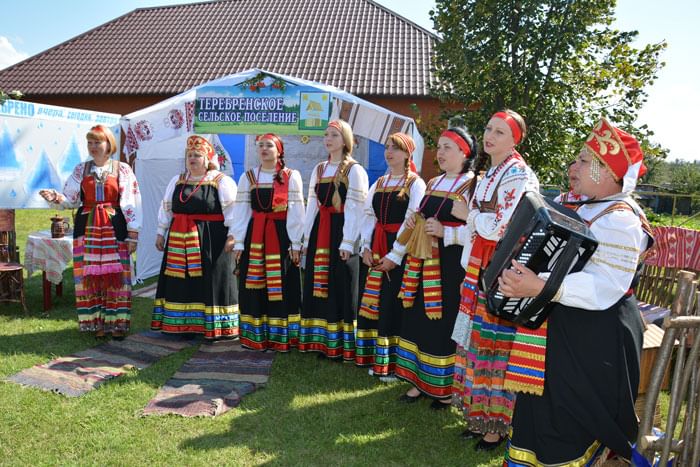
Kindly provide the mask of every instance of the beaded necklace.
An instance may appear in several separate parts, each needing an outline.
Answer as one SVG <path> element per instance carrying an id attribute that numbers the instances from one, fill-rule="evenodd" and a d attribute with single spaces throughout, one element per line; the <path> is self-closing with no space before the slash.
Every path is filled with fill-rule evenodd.
<path id="1" fill-rule="evenodd" d="M 382 224 L 386 225 L 389 213 L 389 208 L 391 201 L 391 194 L 387 195 L 387 189 L 391 178 L 391 174 L 389 174 L 384 181 L 382 195 L 380 201 L 380 219 L 379 219 Z M 398 186 L 402 186 L 402 183 L 406 177 L 405 172 L 399 180 Z M 386 205 L 385 202 L 385 197 L 386 199 Z"/>
<path id="2" fill-rule="evenodd" d="M 417 211 L 417 212 L 421 212 L 430 196 L 435 191 L 435 187 L 439 186 L 446 176 L 448 174 L 446 173 L 442 175 L 440 180 L 430 187 L 429 191 L 425 195 L 422 202 Z M 462 175 L 460 172 L 456 177 L 450 188 L 435 212 L 432 217 L 437 217 L 439 213 L 446 201 L 449 195 L 455 187 L 457 182 L 461 179 Z"/>
<path id="3" fill-rule="evenodd" d="M 489 191 L 490 187 L 497 178 L 498 173 L 504 168 L 511 159 L 515 157 L 516 153 L 513 152 L 496 167 L 492 175 L 490 176 L 485 189 L 483 193 L 483 197 L 482 201 L 486 201 L 486 196 Z"/>
<path id="4" fill-rule="evenodd" d="M 182 204 L 186 204 L 199 189 L 203 183 L 206 177 L 206 173 L 205 173 L 197 184 L 194 190 L 192 190 L 190 194 L 183 200 L 182 194 L 184 190 L 184 185 L 181 190 L 179 194 L 179 199 Z M 187 185 L 191 174 L 188 170 L 188 174 L 184 184 L 185 185 Z"/>

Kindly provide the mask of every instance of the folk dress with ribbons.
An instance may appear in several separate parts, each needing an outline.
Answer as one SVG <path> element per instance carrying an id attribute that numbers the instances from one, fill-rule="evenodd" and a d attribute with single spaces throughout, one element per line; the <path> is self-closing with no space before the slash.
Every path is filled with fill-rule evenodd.
<path id="1" fill-rule="evenodd" d="M 168 333 L 188 333 L 203 334 L 206 339 L 232 338 L 238 336 L 239 325 L 237 284 L 233 277 L 233 262 L 232 255 L 223 251 L 228 235 L 232 234 L 234 203 L 237 191 L 235 182 L 228 176 L 215 170 L 210 170 L 202 178 L 194 178 L 185 173 L 174 177 L 168 185 L 158 215 L 158 234 L 167 235 L 150 328 Z"/>
<path id="2" fill-rule="evenodd" d="M 404 248 L 396 240 L 404 221 L 415 213 L 425 193 L 425 182 L 415 173 L 408 171 L 407 175 L 399 176 L 386 175 L 379 178 L 370 188 L 364 211 L 365 215 L 361 231 L 363 249 L 371 250 L 375 262 L 387 255 L 398 266 L 388 273 L 370 270 L 363 264 L 361 268 L 360 285 L 363 290 L 357 321 L 356 344 L 356 364 L 363 366 L 371 366 L 374 374 L 380 376 L 393 374 L 395 370 L 399 336 L 401 328 L 401 318 L 404 313 L 402 302 L 398 297 L 404 268 L 403 264 Z M 403 191 L 405 196 L 398 197 Z"/>
<path id="3" fill-rule="evenodd" d="M 464 276 L 464 271 L 459 262 L 462 246 L 454 242 L 448 246 L 443 238 L 434 238 L 431 258 L 423 260 L 407 255 L 401 286 L 400 295 L 404 309 L 402 319 L 395 372 L 396 376 L 411 383 L 423 393 L 434 398 L 444 398 L 450 395 L 453 375 L 455 344 L 450 338 L 459 306 L 459 286 Z M 444 226 L 463 228 L 465 222 L 451 215 L 452 204 L 456 200 L 464 201 L 475 174 L 469 172 L 455 176 L 438 176 L 428 182 L 425 194 L 420 204 L 420 213 L 427 219 L 435 216 Z"/>
<path id="4" fill-rule="evenodd" d="M 446 234 L 446 238 L 453 238 L 464 246 L 460 262 L 466 273 L 461 287 L 459 312 L 451 338 L 457 343 L 455 371 L 453 386 L 453 403 L 463 411 L 469 430 L 481 433 L 493 432 L 505 436 L 510 425 L 516 395 L 505 388 L 505 375 L 511 350 L 518 328 L 511 322 L 497 318 L 487 311 L 485 295 L 479 288 L 478 279 L 480 272 L 488 265 L 498 240 L 502 237 L 520 199 L 526 191 L 539 191 L 539 183 L 536 176 L 518 153 L 514 152 L 498 165 L 489 169 L 486 174 L 478 183 L 471 201 L 466 228 L 455 236 Z M 539 334 L 546 331 L 546 327 L 537 331 L 533 340 L 539 339 Z"/>
<path id="5" fill-rule="evenodd" d="M 312 172 L 305 219 L 305 235 L 304 242 L 307 249 L 303 288 L 303 300 L 299 344 L 300 351 L 318 351 L 329 357 L 353 361 L 355 356 L 354 324 L 358 305 L 359 258 L 357 254 L 364 205 L 368 189 L 368 177 L 363 167 L 354 161 L 346 164 L 343 173 L 338 173 L 339 163 L 320 162 Z M 334 182 L 337 176 L 339 183 L 338 192 L 342 205 L 339 213 L 333 206 L 332 200 L 336 189 Z M 340 258 L 340 249 L 350 252 L 351 256 L 346 262 Z"/>
<path id="6" fill-rule="evenodd" d="M 304 207 L 301 176 L 298 171 L 286 168 L 281 172 L 282 184 L 275 181 L 276 170 L 267 170 L 256 168 L 248 171 L 240 177 L 234 213 L 233 233 L 236 239 L 235 250 L 243 250 L 239 263 L 238 282 L 240 317 L 240 341 L 243 346 L 258 350 L 272 349 L 279 351 L 287 351 L 298 344 L 301 299 L 300 270 L 290 261 L 289 248 L 300 251 L 303 233 Z"/>
<path id="7" fill-rule="evenodd" d="M 603 203 L 585 204 L 576 211 L 587 222 L 600 245 L 582 271 L 566 276 L 554 300 L 557 304 L 549 315 L 546 354 L 546 372 L 543 395 L 519 394 L 513 417 L 512 428 L 504 465 L 517 466 L 549 464 L 564 465 L 592 465 L 606 447 L 629 460 L 631 455 L 631 444 L 637 437 L 638 424 L 634 408 L 639 383 L 640 363 L 644 326 L 631 285 L 643 253 L 652 243 L 650 229 L 642 210 L 630 197 L 620 194 L 605 199 Z"/>
<path id="8" fill-rule="evenodd" d="M 142 218 L 140 192 L 136 178 L 129 165 L 111 159 L 104 166 L 98 168 L 91 160 L 77 165 L 64 186 L 62 206 L 68 208 L 78 207 L 75 218 L 73 248 L 76 304 L 80 331 L 127 332 L 130 328 L 131 306 L 131 267 L 126 239 L 128 231 L 139 232 Z"/>

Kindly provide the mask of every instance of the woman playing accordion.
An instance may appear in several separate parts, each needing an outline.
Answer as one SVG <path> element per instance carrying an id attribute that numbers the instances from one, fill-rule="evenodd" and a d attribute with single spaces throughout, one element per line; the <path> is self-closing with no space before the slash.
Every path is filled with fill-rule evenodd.
<path id="1" fill-rule="evenodd" d="M 633 137 L 602 119 L 596 126 L 584 145 L 572 169 L 573 192 L 589 197 L 576 213 L 587 223 L 599 242 L 599 247 L 581 271 L 567 275 L 553 300 L 556 304 L 547 319 L 544 390 L 543 395 L 519 394 L 512 422 L 512 431 L 506 456 L 506 465 L 574 464 L 589 465 L 601 455 L 606 447 L 623 458 L 631 459 L 631 441 L 636 438 L 638 425 L 634 410 L 639 380 L 643 325 L 631 286 L 640 256 L 653 241 L 643 212 L 631 197 L 637 178 L 645 173 L 641 148 Z M 537 296 L 545 280 L 514 261 L 514 269 L 505 271 L 499 280 L 502 294 L 513 297 Z"/>

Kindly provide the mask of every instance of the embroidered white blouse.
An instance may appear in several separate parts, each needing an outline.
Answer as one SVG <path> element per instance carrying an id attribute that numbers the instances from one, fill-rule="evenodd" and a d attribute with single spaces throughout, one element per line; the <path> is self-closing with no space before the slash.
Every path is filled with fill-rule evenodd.
<path id="1" fill-rule="evenodd" d="M 344 215 L 343 238 L 339 249 L 353 253 L 357 253 L 356 248 L 360 235 L 360 226 L 363 219 L 363 211 L 368 189 L 368 178 L 366 170 L 357 162 L 350 169 L 348 175 L 348 186 L 346 198 L 344 205 Z M 304 248 L 308 247 L 309 239 L 318 210 L 318 201 L 315 191 L 315 187 L 318 182 L 317 175 L 319 165 L 323 165 L 322 177 L 334 177 L 340 163 L 324 162 L 319 163 L 312 171 L 309 185 L 308 198 L 304 227 Z"/>
<path id="2" fill-rule="evenodd" d="M 304 222 L 305 210 L 302 189 L 302 181 L 300 173 L 296 170 L 292 170 L 289 179 L 286 226 L 288 235 L 294 250 L 301 250 L 302 238 L 304 230 Z M 235 239 L 235 250 L 243 250 L 248 226 L 252 218 L 251 195 L 252 187 L 248 177 L 245 172 L 239 179 L 237 196 L 235 201 L 234 214 L 233 234 Z M 260 169 L 258 183 L 262 186 L 268 188 L 272 186 L 276 171 Z"/>
<path id="3" fill-rule="evenodd" d="M 603 215 L 589 226 L 599 243 L 596 251 L 581 271 L 566 276 L 554 300 L 564 305 L 590 310 L 604 310 L 615 304 L 628 291 L 635 274 L 640 255 L 646 250 L 648 238 L 642 229 L 642 224 L 637 214 L 628 210 L 620 210 Z M 624 200 L 637 208 L 636 204 L 630 197 L 621 193 L 607 198 L 610 202 L 582 205 L 577 212 L 583 220 L 589 221 L 615 201 Z M 546 279 L 550 273 L 541 273 L 539 277 Z"/>
<path id="4" fill-rule="evenodd" d="M 232 227 L 234 223 L 234 203 L 236 198 L 237 190 L 236 184 L 231 177 L 225 175 L 219 180 L 217 189 L 219 200 L 224 218 L 224 223 L 228 228 L 228 235 L 233 236 Z M 167 186 L 165 192 L 158 214 L 158 223 L 157 234 L 164 236 L 170 226 L 173 215 L 172 210 L 172 201 L 174 190 L 181 175 L 177 175 L 171 179 Z M 210 170 L 204 175 L 205 181 L 211 181 L 222 172 L 214 170 Z M 200 182 L 201 178 L 191 176 L 190 181 L 195 183 Z"/>
<path id="5" fill-rule="evenodd" d="M 139 232 L 142 224 L 142 215 L 141 196 L 137 180 L 130 166 L 120 161 L 118 182 L 119 188 L 119 204 L 127 223 L 127 230 Z M 61 204 L 62 207 L 71 209 L 80 206 L 81 202 L 80 197 L 83 174 L 86 162 L 82 162 L 75 167 L 71 175 L 66 182 L 63 189 L 64 200 Z M 102 167 L 98 167 L 93 164 L 91 173 L 95 173 L 100 178 L 105 171 L 111 171 L 111 159 L 109 163 Z"/>
<path id="6" fill-rule="evenodd" d="M 373 198 L 376 192 L 378 180 L 371 185 L 364 207 L 364 218 L 362 222 L 361 233 L 361 242 L 364 249 L 371 249 L 371 244 L 377 219 L 373 206 Z M 409 197 L 409 203 L 404 217 L 404 221 L 412 216 L 416 211 L 425 193 L 426 185 L 422 178 L 414 174 L 415 179 L 411 185 L 408 195 Z M 405 253 L 405 246 L 395 241 L 391 251 L 387 254 L 387 258 L 396 264 L 400 264 Z M 401 182 L 403 185 L 403 176 L 389 176 L 386 187 L 395 187 Z M 397 234 L 397 239 L 404 228 L 403 222 Z"/>
<path id="7" fill-rule="evenodd" d="M 454 237 L 448 236 L 446 227 L 445 240 L 446 245 L 451 238 L 464 246 L 461 258 L 461 265 L 466 269 L 471 253 L 471 247 L 477 235 L 488 240 L 498 241 L 502 237 L 516 207 L 523 194 L 527 191 L 539 191 L 539 182 L 535 174 L 523 160 L 516 158 L 507 159 L 502 165 L 490 168 L 482 179 L 478 181 L 473 197 L 470 201 L 469 212 L 465 228 L 460 228 Z M 495 200 L 494 212 L 480 212 L 479 207 L 482 203 L 491 201 Z"/>

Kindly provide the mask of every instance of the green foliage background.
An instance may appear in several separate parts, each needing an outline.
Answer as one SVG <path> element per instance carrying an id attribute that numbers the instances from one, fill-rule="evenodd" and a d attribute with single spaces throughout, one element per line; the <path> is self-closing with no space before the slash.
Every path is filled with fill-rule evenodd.
<path id="1" fill-rule="evenodd" d="M 431 14 L 440 40 L 435 45 L 435 72 L 437 80 L 433 88 L 434 94 L 446 102 L 459 102 L 458 110 L 478 137 L 490 115 L 506 106 L 524 115 L 529 127 L 529 136 L 519 148 L 536 171 L 542 183 L 558 183 L 564 175 L 566 165 L 575 155 L 595 122 L 604 116 L 617 126 L 637 136 L 642 143 L 648 162 L 665 157 L 667 150 L 652 142 L 653 131 L 646 126 L 634 127 L 634 122 L 647 97 L 646 88 L 652 84 L 664 63 L 659 59 L 667 43 L 650 44 L 637 48 L 632 44 L 638 34 L 634 31 L 620 31 L 613 28 L 615 0 L 438 0 Z"/>

